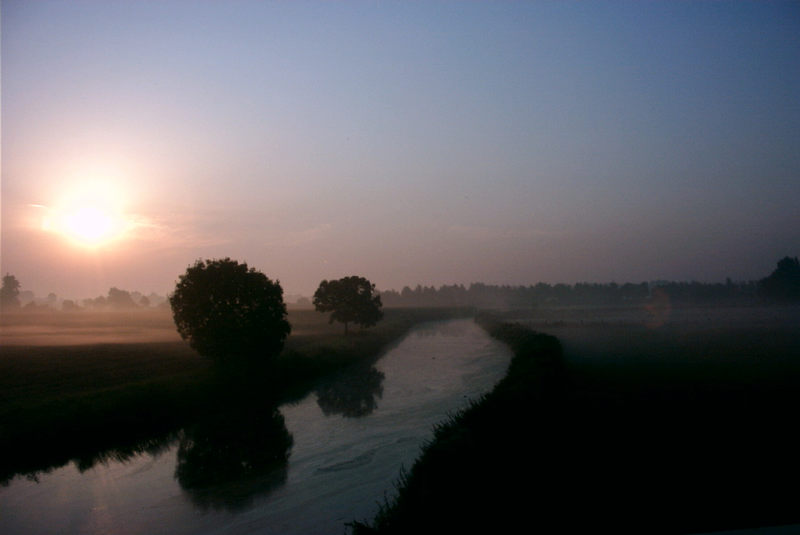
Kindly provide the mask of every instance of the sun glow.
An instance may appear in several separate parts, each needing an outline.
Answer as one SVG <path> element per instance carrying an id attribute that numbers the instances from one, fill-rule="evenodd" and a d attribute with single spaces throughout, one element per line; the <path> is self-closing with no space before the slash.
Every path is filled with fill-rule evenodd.
<path id="1" fill-rule="evenodd" d="M 87 245 L 99 245 L 114 238 L 119 233 L 122 222 L 115 214 L 95 206 L 77 207 L 73 212 L 66 214 L 63 219 L 63 229 L 67 235 Z"/>
<path id="2" fill-rule="evenodd" d="M 108 245 L 122 238 L 130 228 L 131 222 L 125 215 L 122 204 L 123 195 L 108 184 L 93 184 L 74 187 L 55 208 L 49 210 L 42 222 L 42 229 L 60 234 L 75 244 L 90 248 L 97 248 Z"/>

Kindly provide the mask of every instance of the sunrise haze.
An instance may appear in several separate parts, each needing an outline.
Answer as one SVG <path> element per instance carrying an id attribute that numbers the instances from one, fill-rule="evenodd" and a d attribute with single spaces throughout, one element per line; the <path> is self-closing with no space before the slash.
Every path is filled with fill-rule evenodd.
<path id="1" fill-rule="evenodd" d="M 538 282 L 758 279 L 769 274 L 780 257 L 797 255 L 800 244 L 800 2 L 348 2 L 2 2 L 2 272 L 15 274 L 23 289 L 75 298 L 105 294 L 110 286 L 164 294 L 196 258 L 232 257 L 280 281 L 286 293 L 310 295 L 321 281 L 358 273 L 383 289 L 456 283 L 531 284 Z"/>

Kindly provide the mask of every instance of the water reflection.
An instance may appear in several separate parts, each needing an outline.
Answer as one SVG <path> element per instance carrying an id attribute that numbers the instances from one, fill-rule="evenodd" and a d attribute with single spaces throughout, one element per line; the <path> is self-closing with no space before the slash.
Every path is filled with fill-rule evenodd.
<path id="1" fill-rule="evenodd" d="M 377 398 L 382 398 L 384 374 L 371 365 L 360 365 L 352 368 L 322 383 L 316 390 L 317 402 L 326 417 L 338 414 L 345 417 L 356 418 L 367 416 L 377 408 Z"/>
<path id="2" fill-rule="evenodd" d="M 137 456 L 144 454 L 156 457 L 173 448 L 178 441 L 187 442 L 193 434 L 204 433 L 214 436 L 213 432 L 203 430 L 214 425 L 212 417 L 204 416 L 202 422 L 192 424 L 197 416 L 193 414 L 186 414 L 166 423 L 154 423 L 145 419 L 137 420 L 133 426 L 93 433 L 76 432 L 63 444 L 52 448 L 50 444 L 37 444 L 18 455 L 0 455 L 0 488 L 8 486 L 16 476 L 37 481 L 40 477 L 72 463 L 82 474 L 96 466 L 120 462 L 133 462 Z M 373 414 L 383 396 L 384 374 L 374 367 L 377 357 L 371 361 L 352 368 L 316 385 L 302 384 L 302 390 L 293 391 L 282 399 L 269 399 L 270 406 L 275 407 L 290 395 L 292 399 L 301 399 L 313 388 L 320 408 L 325 416 L 339 415 L 348 418 L 360 418 Z M 251 417 L 256 421 L 272 421 L 272 416 L 265 417 L 263 412 L 253 415 L 251 410 L 242 408 L 252 404 L 252 400 L 272 390 L 262 377 L 269 372 L 239 373 L 224 369 L 224 373 L 209 388 L 217 390 L 216 399 L 234 399 L 225 403 L 225 408 L 215 407 L 212 412 L 231 413 L 219 420 L 239 421 L 242 428 L 252 426 L 246 420 Z M 438 336 L 453 337 L 464 336 L 469 322 L 433 322 L 419 326 L 408 336 L 425 338 Z M 229 435 L 233 437 L 242 434 L 229 429 Z M 242 436 L 244 444 L 252 440 Z M 276 410 L 271 407 L 270 414 Z M 200 408 L 200 412 L 209 410 Z"/>
<path id="3" fill-rule="evenodd" d="M 168 451 L 175 443 L 178 429 L 141 429 L 132 431 L 130 436 L 123 439 L 116 435 L 99 437 L 87 434 L 76 437 L 70 437 L 71 441 L 63 450 L 49 443 L 34 444 L 20 456 L 9 455 L 2 451 L 2 440 L 0 444 L 0 488 L 9 486 L 17 476 L 38 483 L 42 477 L 71 464 L 82 474 L 100 465 L 133 462 L 135 458 L 143 454 L 156 458 Z M 106 443 L 102 446 L 93 445 L 93 439 Z M 108 443 L 116 444 L 109 448 Z"/>
<path id="4" fill-rule="evenodd" d="M 461 338 L 472 332 L 475 326 L 473 322 L 455 321 L 433 321 L 435 322 L 421 324 L 414 328 L 413 335 L 417 337 L 427 338 L 432 337 L 440 337 L 451 338 L 456 337 Z"/>
<path id="5" fill-rule="evenodd" d="M 249 506 L 255 497 L 265 495 L 287 482 L 287 464 L 293 441 L 275 400 L 265 399 L 263 383 L 258 389 L 255 381 L 233 383 L 229 378 L 222 378 L 216 386 L 215 400 L 208 403 L 200 416 L 195 415 L 180 428 L 159 431 L 143 429 L 136 430 L 139 436 L 121 442 L 114 448 L 93 448 L 87 439 L 87 446 L 75 455 L 41 456 L 35 465 L 23 461 L 14 465 L 13 459 L 3 459 L 9 466 L 0 470 L 0 486 L 9 486 L 15 476 L 20 476 L 38 483 L 41 477 L 71 462 L 81 475 L 100 465 L 135 463 L 143 455 L 156 458 L 175 448 L 177 457 L 174 477 L 192 504 L 202 510 L 240 510 Z"/>
<path id="6" fill-rule="evenodd" d="M 433 337 L 437 336 L 452 337 L 461 337 L 465 335 L 472 326 L 470 323 L 458 322 L 432 322 L 419 325 L 413 330 L 413 335 L 417 337 Z"/>
<path id="7" fill-rule="evenodd" d="M 130 461 L 143 453 L 155 458 L 170 450 L 176 440 L 177 432 L 170 432 L 157 435 L 111 449 L 85 454 L 75 458 L 73 462 L 80 473 L 90 470 L 99 464 L 107 465 L 112 462 L 119 462 L 124 463 Z"/>
<path id="8" fill-rule="evenodd" d="M 259 408 L 244 408 L 217 412 L 181 431 L 179 440 L 175 477 L 194 505 L 203 510 L 213 509 L 238 510 L 248 507 L 256 496 L 267 494 L 285 483 L 287 476 L 287 464 L 293 440 L 285 425 L 283 417 L 273 405 Z"/>
<path id="9" fill-rule="evenodd" d="M 40 485 L 24 481 L 11 482 L 11 489 L 0 489 L 0 531 L 12 533 L 43 533 L 58 525 L 75 532 L 80 525 L 123 527 L 125 532 L 177 534 L 279 531 L 287 535 L 342 533 L 344 521 L 373 517 L 379 497 L 391 489 L 399 467 L 411 465 L 434 424 L 445 415 L 464 406 L 466 398 L 480 395 L 501 377 L 510 359 L 509 353 L 489 340 L 471 321 L 460 321 L 453 329 L 435 325 L 410 333 L 380 360 L 353 369 L 322 384 L 307 384 L 306 396 L 288 405 L 276 378 L 254 373 L 219 378 L 175 427 L 141 435 L 136 445 L 94 454 L 100 443 L 87 437 L 85 443 L 96 447 L 64 452 L 63 463 L 80 456 L 78 463 L 84 468 L 99 462 L 108 465 L 78 475 L 71 467 L 43 478 Z M 142 452 L 156 454 L 167 449 L 157 462 Z M 280 414 L 274 411 L 280 401 Z"/>

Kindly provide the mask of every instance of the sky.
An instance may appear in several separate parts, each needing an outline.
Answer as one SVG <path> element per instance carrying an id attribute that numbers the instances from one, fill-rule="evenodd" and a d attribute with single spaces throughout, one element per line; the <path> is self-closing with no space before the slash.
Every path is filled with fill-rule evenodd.
<path id="1" fill-rule="evenodd" d="M 800 2 L 505 2 L 5 1 L 0 5 L 2 69 L 2 272 L 14 274 L 25 289 L 77 299 L 106 293 L 109 287 L 166 294 L 189 265 L 201 258 L 233 257 L 280 281 L 285 293 L 311 295 L 321 280 L 361 274 L 383 289 L 459 283 L 517 284 L 668 280 L 750 280 L 767 276 L 781 257 L 800 253 Z"/>

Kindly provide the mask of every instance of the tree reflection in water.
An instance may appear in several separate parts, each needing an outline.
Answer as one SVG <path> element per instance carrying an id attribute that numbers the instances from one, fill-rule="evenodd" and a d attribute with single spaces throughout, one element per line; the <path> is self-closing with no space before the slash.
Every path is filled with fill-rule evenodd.
<path id="1" fill-rule="evenodd" d="M 293 438 L 286 428 L 283 417 L 274 405 L 259 408 L 245 407 L 234 410 L 230 407 L 223 411 L 218 411 L 180 432 L 175 477 L 194 505 L 203 510 L 214 509 L 239 510 L 248 507 L 256 496 L 267 494 L 285 483 L 287 476 L 287 465 Z"/>
<path id="2" fill-rule="evenodd" d="M 74 458 L 73 462 L 81 474 L 99 464 L 105 465 L 113 462 L 123 463 L 128 462 L 140 455 L 146 454 L 156 458 L 165 453 L 172 447 L 176 438 L 176 431 L 170 431 L 144 438 L 115 448 L 88 453 Z"/>
<path id="3" fill-rule="evenodd" d="M 81 473 L 100 464 L 131 461 L 143 453 L 157 457 L 171 450 L 177 442 L 177 461 L 174 477 L 194 505 L 200 509 L 237 511 L 249 507 L 256 497 L 266 495 L 285 484 L 288 471 L 288 461 L 293 440 L 278 409 L 279 399 L 264 394 L 273 390 L 273 385 L 264 382 L 262 373 L 223 370 L 213 389 L 216 394 L 190 416 L 183 428 L 178 425 L 155 429 L 143 428 L 129 438 L 119 439 L 114 447 L 95 448 L 90 436 L 86 439 L 87 447 L 76 455 L 67 452 L 15 468 L 13 464 L 6 470 L 0 470 L 0 485 L 6 485 L 17 474 L 33 480 L 72 461 Z M 369 363 L 364 363 L 332 377 L 317 386 L 316 392 L 318 405 L 326 416 L 339 415 L 350 418 L 366 417 L 377 408 L 377 399 L 382 398 L 384 374 Z"/>
<path id="4" fill-rule="evenodd" d="M 371 365 L 361 365 L 352 368 L 322 383 L 316 390 L 317 402 L 325 416 L 339 414 L 345 417 L 357 418 L 369 415 L 377 408 L 377 398 L 382 398 L 384 374 Z"/>

